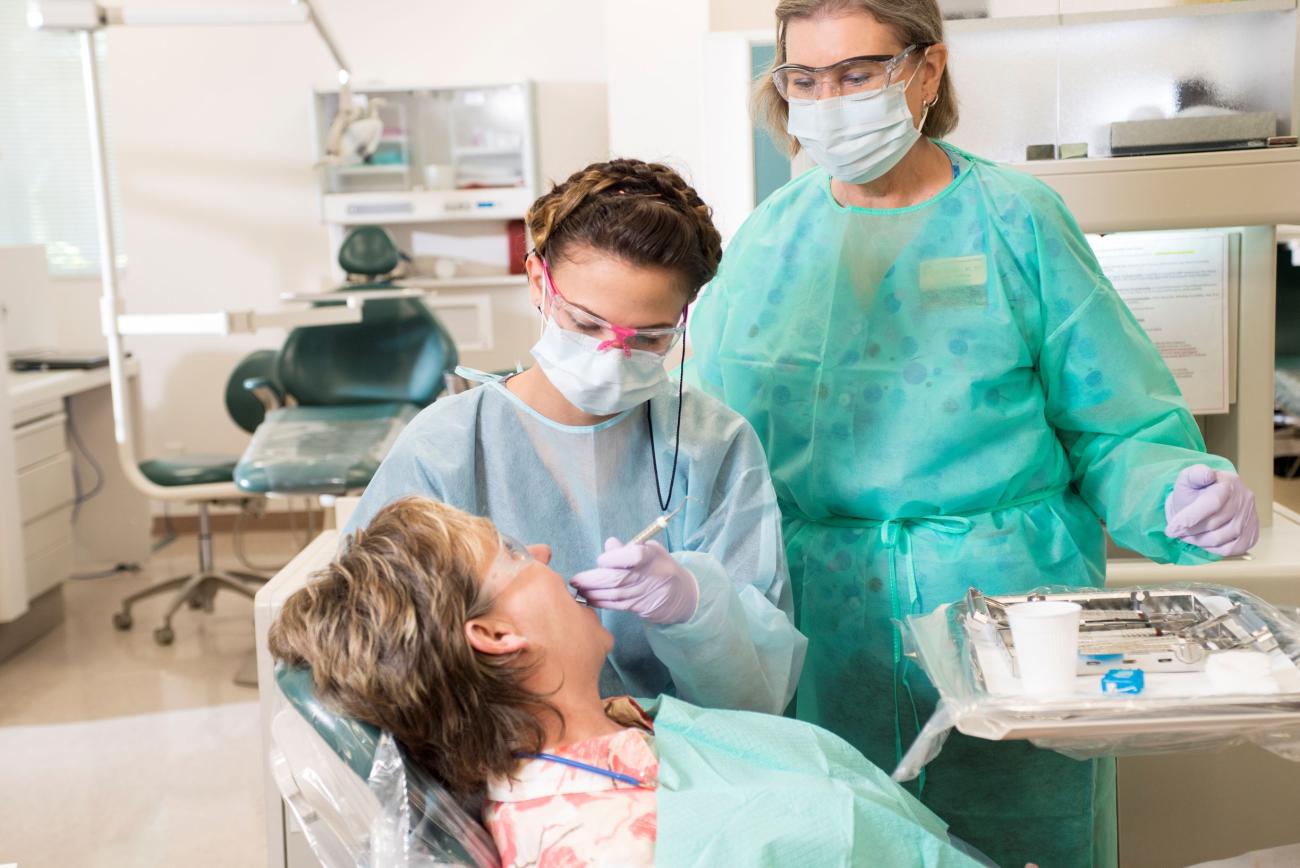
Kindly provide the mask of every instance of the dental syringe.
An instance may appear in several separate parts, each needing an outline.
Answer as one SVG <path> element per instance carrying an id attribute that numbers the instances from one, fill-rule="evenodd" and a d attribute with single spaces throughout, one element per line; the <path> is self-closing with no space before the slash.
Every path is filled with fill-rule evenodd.
<path id="1" fill-rule="evenodd" d="M 666 529 L 671 519 L 677 515 L 684 507 L 689 499 L 687 496 L 677 508 L 658 517 L 645 528 L 628 541 L 628 545 L 642 544 L 648 541 Z"/>
<path id="2" fill-rule="evenodd" d="M 671 511 L 661 515 L 628 541 L 626 545 L 636 545 L 643 544 L 653 538 L 666 529 L 670 522 L 685 506 L 690 497 L 683 497 L 682 503 Z M 591 606 L 581 594 L 574 591 L 574 598 L 581 606 Z"/>

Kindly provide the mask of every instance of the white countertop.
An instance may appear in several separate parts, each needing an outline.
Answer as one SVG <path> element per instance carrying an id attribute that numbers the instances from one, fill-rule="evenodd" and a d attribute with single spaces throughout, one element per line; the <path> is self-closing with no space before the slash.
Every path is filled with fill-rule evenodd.
<path id="1" fill-rule="evenodd" d="M 26 372 L 9 371 L 7 375 L 8 390 L 12 408 L 15 412 L 34 405 L 53 400 L 59 400 L 92 389 L 108 385 L 111 380 L 108 365 L 100 368 L 91 369 L 61 370 Z M 140 365 L 137 359 L 127 359 L 126 364 L 127 377 L 136 377 L 139 373 Z"/>
<path id="2" fill-rule="evenodd" d="M 1200 582 L 1227 585 L 1247 590 L 1276 604 L 1300 604 L 1300 515 L 1275 502 L 1273 526 L 1262 529 L 1259 542 L 1250 555 L 1244 558 L 1235 558 L 1199 566 L 1178 566 L 1159 564 L 1140 558 L 1117 558 L 1107 562 L 1107 586 L 1183 582 Z"/>

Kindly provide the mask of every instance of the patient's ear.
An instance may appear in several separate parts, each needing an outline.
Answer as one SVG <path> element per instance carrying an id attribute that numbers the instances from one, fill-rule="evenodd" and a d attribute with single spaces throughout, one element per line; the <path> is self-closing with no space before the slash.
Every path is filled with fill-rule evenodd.
<path id="1" fill-rule="evenodd" d="M 486 617 L 473 619 L 467 622 L 464 629 L 470 646 L 481 653 L 497 656 L 520 652 L 527 648 L 527 640 L 515 631 L 514 625 L 504 620 Z"/>

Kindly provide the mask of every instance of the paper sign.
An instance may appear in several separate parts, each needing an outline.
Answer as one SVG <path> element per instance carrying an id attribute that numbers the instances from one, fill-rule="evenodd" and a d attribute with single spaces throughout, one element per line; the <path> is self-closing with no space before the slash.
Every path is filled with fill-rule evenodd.
<path id="1" fill-rule="evenodd" d="M 1222 233 L 1126 233 L 1088 237 L 1105 273 L 1152 340 L 1175 377 L 1186 401 L 1195 414 L 1227 413 L 1229 409 L 1229 269 L 1228 237 Z"/>

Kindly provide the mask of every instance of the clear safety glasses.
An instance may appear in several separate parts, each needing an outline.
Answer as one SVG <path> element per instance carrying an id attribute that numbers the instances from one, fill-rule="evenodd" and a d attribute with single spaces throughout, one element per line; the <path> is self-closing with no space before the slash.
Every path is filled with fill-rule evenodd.
<path id="1" fill-rule="evenodd" d="M 488 591 L 494 595 L 503 591 L 522 571 L 535 562 L 535 559 L 526 546 L 509 536 L 498 532 L 499 548 L 486 577 L 485 585 Z"/>
<path id="2" fill-rule="evenodd" d="M 788 63 L 778 67 L 772 73 L 773 81 L 780 95 L 787 100 L 815 100 L 836 96 L 860 94 L 879 90 L 891 84 L 907 59 L 920 49 L 930 47 L 923 44 L 912 44 L 894 56 L 876 55 L 853 57 L 825 67 L 813 68 Z"/>
<path id="3" fill-rule="evenodd" d="M 539 255 L 547 290 L 547 314 L 563 329 L 598 339 L 600 351 L 615 349 L 622 350 L 627 357 L 634 350 L 665 356 L 677 343 L 685 332 L 685 309 L 677 327 L 633 328 L 616 325 L 593 314 L 567 301 L 560 293 L 550 273 L 546 260 Z"/>

